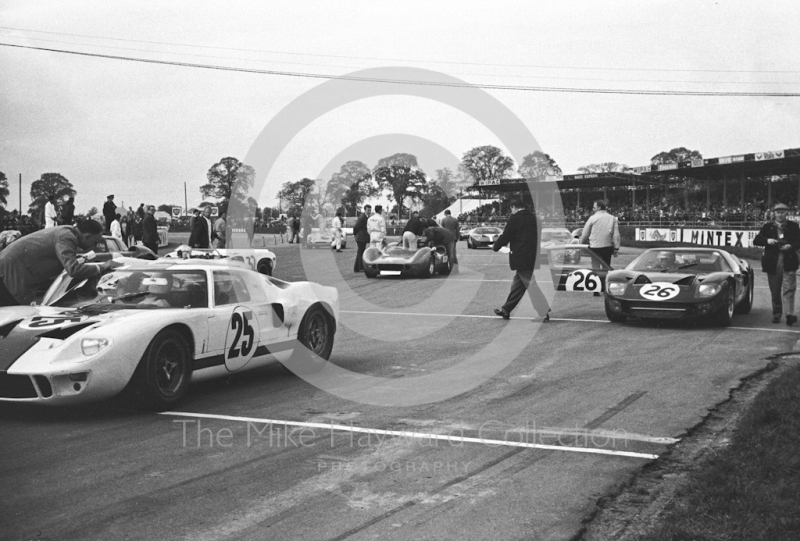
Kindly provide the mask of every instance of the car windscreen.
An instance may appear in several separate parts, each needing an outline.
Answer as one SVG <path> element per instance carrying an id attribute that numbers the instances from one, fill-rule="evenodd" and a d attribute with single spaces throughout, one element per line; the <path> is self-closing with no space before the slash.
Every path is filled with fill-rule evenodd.
<path id="1" fill-rule="evenodd" d="M 566 242 L 572 239 L 571 235 L 567 232 L 543 232 L 541 237 L 542 242 L 555 242 L 562 241 Z"/>
<path id="2" fill-rule="evenodd" d="M 474 231 L 475 234 L 499 234 L 503 232 L 498 228 L 476 228 Z"/>
<path id="3" fill-rule="evenodd" d="M 705 274 L 714 272 L 731 271 L 729 266 L 720 252 L 712 250 L 703 251 L 660 250 L 654 249 L 643 253 L 628 266 L 628 270 L 640 272 L 677 272 L 689 274 Z"/>
<path id="4" fill-rule="evenodd" d="M 208 308 L 208 298 L 207 279 L 204 272 L 195 270 L 165 270 L 161 269 L 149 270 L 126 269 L 116 271 L 89 280 L 82 286 L 72 291 L 54 304 L 56 306 L 80 306 L 95 305 L 119 308 L 155 309 L 164 308 Z"/>

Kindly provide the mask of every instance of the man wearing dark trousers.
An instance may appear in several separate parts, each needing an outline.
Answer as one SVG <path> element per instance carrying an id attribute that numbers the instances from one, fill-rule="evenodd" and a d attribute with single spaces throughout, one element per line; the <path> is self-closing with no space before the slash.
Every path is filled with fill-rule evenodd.
<path id="1" fill-rule="evenodd" d="M 620 246 L 620 237 L 618 219 L 606 211 L 606 202 L 603 200 L 596 200 L 593 206 L 593 214 L 587 221 L 585 225 L 581 236 L 580 243 L 584 244 L 588 243 L 591 250 L 610 267 L 612 256 L 617 256 Z M 601 296 L 600 292 L 595 292 L 593 296 Z"/>
<path id="2" fill-rule="evenodd" d="M 434 225 L 429 227 L 424 230 L 424 236 L 426 237 L 428 246 L 432 248 L 436 246 L 445 246 L 447 250 L 447 254 L 450 262 L 451 273 L 456 273 L 459 271 L 454 267 L 455 263 L 455 243 L 457 239 L 448 229 Z"/>
<path id="3" fill-rule="evenodd" d="M 540 245 L 540 229 L 535 214 L 527 210 L 520 199 L 513 199 L 510 204 L 512 214 L 503 232 L 494 243 L 493 250 L 496 252 L 506 245 L 510 246 L 509 262 L 511 270 L 516 271 L 507 300 L 501 308 L 494 310 L 495 314 L 505 319 L 509 319 L 511 314 L 523 297 L 526 289 L 539 316 L 533 321 L 548 322 L 550 309 L 547 300 L 537 284 L 533 275 L 534 269 L 538 267 L 537 256 Z"/>
<path id="4" fill-rule="evenodd" d="M 211 247 L 211 243 L 217 236 L 211 223 L 211 214 L 212 210 L 210 206 L 206 206 L 203 211 L 203 214 L 195 220 L 189 240 L 189 245 L 193 248 L 199 248 L 203 249 Z"/>
<path id="5" fill-rule="evenodd" d="M 773 323 L 779 323 L 784 312 L 786 315 L 786 324 L 790 326 L 798 321 L 795 311 L 796 273 L 799 265 L 797 251 L 800 247 L 800 226 L 795 222 L 786 219 L 790 208 L 783 204 L 778 204 L 774 207 L 775 219 L 765 223 L 753 241 L 754 246 L 761 246 L 765 248 L 762 260 L 762 270 L 767 273 L 772 302 Z"/>
<path id="6" fill-rule="evenodd" d="M 353 231 L 354 236 L 358 249 L 354 265 L 354 272 L 364 272 L 363 261 L 363 254 L 370 241 L 370 236 L 366 228 L 368 218 L 371 213 L 371 205 L 364 205 L 363 212 L 358 218 L 354 226 Z"/>
<path id="7" fill-rule="evenodd" d="M 142 223 L 142 241 L 143 245 L 151 250 L 157 255 L 160 239 L 157 229 L 157 224 L 154 215 L 156 210 L 154 205 L 150 205 L 147 210 Z"/>
<path id="8" fill-rule="evenodd" d="M 114 199 L 114 195 L 108 195 L 107 200 L 104 204 L 103 209 L 103 213 L 105 220 L 105 230 L 106 234 L 110 234 L 110 227 L 115 217 L 116 213 L 116 206 L 113 201 Z"/>
<path id="9" fill-rule="evenodd" d="M 455 242 L 453 250 L 453 263 L 454 269 L 458 265 L 457 252 L 457 243 L 459 239 L 460 226 L 458 220 L 452 216 L 450 210 L 444 210 L 445 215 L 441 222 L 441 227 L 449 230 L 455 236 Z"/>

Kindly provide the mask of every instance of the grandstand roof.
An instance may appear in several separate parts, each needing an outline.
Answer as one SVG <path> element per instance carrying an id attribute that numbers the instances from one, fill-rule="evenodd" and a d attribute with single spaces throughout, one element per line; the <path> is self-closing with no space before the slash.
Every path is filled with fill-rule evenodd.
<path id="1" fill-rule="evenodd" d="M 524 178 L 502 179 L 497 183 L 476 185 L 471 187 L 482 192 L 505 193 L 514 192 L 529 191 L 551 192 L 555 187 L 559 190 L 583 189 L 587 188 L 594 189 L 606 187 L 611 188 L 619 186 L 629 186 L 635 184 L 660 184 L 660 178 L 645 178 L 638 174 L 617 172 L 601 172 L 599 173 L 587 173 L 564 175 L 562 180 L 544 182 L 528 180 Z"/>
<path id="2" fill-rule="evenodd" d="M 686 178 L 719 180 L 724 178 L 733 179 L 744 177 L 761 177 L 777 175 L 800 174 L 800 148 L 750 153 L 724 157 L 692 160 L 680 163 L 671 163 L 654 166 L 650 165 L 631 169 L 646 179 L 657 179 L 669 176 Z"/>

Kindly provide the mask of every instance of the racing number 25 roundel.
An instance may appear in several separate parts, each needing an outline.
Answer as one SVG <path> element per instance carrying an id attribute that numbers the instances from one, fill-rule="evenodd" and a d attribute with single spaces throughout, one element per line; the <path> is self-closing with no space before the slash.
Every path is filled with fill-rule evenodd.
<path id="1" fill-rule="evenodd" d="M 679 286 L 669 283 L 655 282 L 642 286 L 639 292 L 641 296 L 649 300 L 662 301 L 668 300 L 673 298 L 679 294 L 680 290 Z"/>
<path id="2" fill-rule="evenodd" d="M 257 318 L 249 308 L 239 306 L 234 309 L 228 325 L 225 346 L 225 365 L 229 371 L 236 371 L 245 366 L 254 356 L 259 340 L 260 331 Z"/>
<path id="3" fill-rule="evenodd" d="M 591 270 L 587 269 L 575 269 L 567 278 L 565 288 L 568 291 L 578 291 L 599 292 L 603 292 L 603 282 L 597 274 Z"/>

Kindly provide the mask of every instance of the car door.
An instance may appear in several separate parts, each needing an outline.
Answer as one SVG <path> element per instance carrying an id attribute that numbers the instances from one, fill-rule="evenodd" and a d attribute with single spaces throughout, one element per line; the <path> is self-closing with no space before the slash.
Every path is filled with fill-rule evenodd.
<path id="1" fill-rule="evenodd" d="M 584 292 L 604 292 L 607 274 L 612 268 L 601 259 L 586 245 L 570 244 L 572 245 L 562 245 L 548 248 L 549 266 L 554 288 L 559 291 Z"/>

